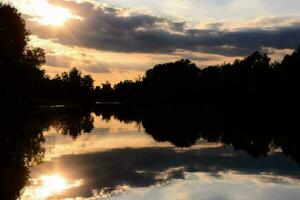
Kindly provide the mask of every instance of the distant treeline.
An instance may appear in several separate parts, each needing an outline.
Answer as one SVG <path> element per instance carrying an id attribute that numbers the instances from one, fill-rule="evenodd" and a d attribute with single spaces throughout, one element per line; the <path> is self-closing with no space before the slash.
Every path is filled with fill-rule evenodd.
<path id="1" fill-rule="evenodd" d="M 195 64 L 188 60 L 180 60 L 172 63 L 160 64 L 149 70 L 145 74 L 143 78 L 135 81 L 123 81 L 112 87 L 108 84 L 103 84 L 102 87 L 96 87 L 95 91 L 96 101 L 112 101 L 142 103 L 239 103 L 259 103 L 284 102 L 294 103 L 299 102 L 300 92 L 300 51 L 296 50 L 293 54 L 285 56 L 281 63 L 277 62 L 271 63 L 268 55 L 257 52 L 241 60 L 237 60 L 233 63 L 207 67 L 203 69 L 199 69 Z"/>
<path id="2" fill-rule="evenodd" d="M 25 23 L 18 11 L 10 5 L 0 3 L 0 86 L 1 100 L 9 103 L 28 104 L 42 104 L 67 103 L 74 104 L 92 104 L 96 102 L 118 102 L 140 104 L 205 103 L 262 103 L 279 102 L 298 103 L 300 99 L 300 65 L 300 50 L 296 50 L 293 54 L 285 56 L 282 62 L 271 63 L 268 55 L 257 52 L 241 60 L 237 60 L 233 63 L 207 67 L 203 69 L 198 68 L 195 64 L 188 60 L 181 60 L 171 63 L 160 64 L 147 71 L 143 77 L 135 81 L 129 80 L 123 81 L 113 86 L 109 83 L 105 83 L 100 86 L 94 86 L 94 81 L 90 75 L 83 75 L 78 69 L 74 68 L 53 78 L 48 77 L 40 67 L 46 62 L 44 50 L 29 45 L 29 32 L 25 27 Z"/>

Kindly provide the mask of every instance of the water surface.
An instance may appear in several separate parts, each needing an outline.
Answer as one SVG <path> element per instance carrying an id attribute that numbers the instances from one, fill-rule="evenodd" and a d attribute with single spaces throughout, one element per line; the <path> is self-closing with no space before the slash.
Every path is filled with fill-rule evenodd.
<path id="1" fill-rule="evenodd" d="M 19 145 L 25 147 L 15 157 L 26 161 L 8 163 L 7 166 L 18 166 L 10 170 L 10 174 L 22 174 L 19 180 L 20 188 L 11 189 L 11 195 L 20 195 L 20 199 L 141 199 L 231 199 L 292 199 L 299 199 L 300 193 L 300 170 L 297 157 L 297 145 L 290 143 L 290 149 L 285 145 L 287 138 L 277 134 L 273 135 L 268 134 L 264 136 L 254 134 L 250 137 L 245 128 L 243 136 L 233 134 L 235 129 L 225 129 L 215 120 L 217 126 L 204 128 L 195 116 L 185 116 L 181 113 L 168 115 L 164 113 L 152 115 L 148 113 L 139 114 L 122 111 L 108 112 L 104 111 L 62 110 L 40 111 L 36 114 L 30 114 L 27 121 L 16 123 L 21 127 L 14 127 L 19 131 L 32 134 L 32 138 L 20 139 Z M 26 181 L 21 183 L 21 177 Z M 242 133 L 240 126 L 237 130 Z"/>

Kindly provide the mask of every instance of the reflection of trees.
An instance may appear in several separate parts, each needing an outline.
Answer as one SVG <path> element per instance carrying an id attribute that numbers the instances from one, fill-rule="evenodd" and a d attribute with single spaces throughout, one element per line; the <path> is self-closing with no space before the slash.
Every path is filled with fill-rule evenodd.
<path id="1" fill-rule="evenodd" d="M 41 162 L 44 154 L 44 149 L 42 146 L 44 139 L 42 132 L 45 130 L 44 122 L 33 118 L 27 113 L 22 111 L 14 112 L 11 111 L 7 113 L 2 113 L 0 148 L 2 153 L 0 159 L 1 160 L 0 169 L 1 184 L 0 199 L 16 199 L 20 196 L 20 192 L 28 181 L 29 175 L 29 171 L 28 167 L 37 163 Z"/>
<path id="2" fill-rule="evenodd" d="M 0 192 L 0 199 L 17 199 L 20 195 L 21 191 L 28 182 L 30 174 L 29 167 L 40 163 L 44 156 L 44 151 L 43 144 L 45 141 L 43 134 L 44 131 L 48 130 L 50 126 L 56 127 L 59 132 L 65 135 L 69 135 L 74 138 L 83 133 L 84 132 L 90 132 L 93 128 L 93 118 L 88 111 L 81 110 L 73 111 L 62 109 L 64 110 L 41 110 L 33 112 L 30 112 L 22 110 L 17 110 L 6 112 L 2 112 L 1 123 L 0 152 L 0 178 L 1 176 L 0 185 L 1 185 Z"/>
<path id="3" fill-rule="evenodd" d="M 179 147 L 187 147 L 191 146 L 195 144 L 199 136 L 199 129 L 197 121 L 200 119 L 195 118 L 187 113 L 180 113 L 183 115 L 179 115 L 179 113 L 171 110 L 162 110 L 159 113 L 155 112 L 150 112 L 143 118 L 142 122 L 143 128 L 144 126 L 146 132 L 152 135 L 155 140 L 161 142 L 169 141 L 175 145 Z"/>
<path id="4" fill-rule="evenodd" d="M 70 110 L 69 111 L 57 114 L 53 117 L 52 116 L 50 120 L 51 122 L 51 126 L 53 127 L 59 132 L 64 135 L 69 135 L 73 137 L 75 139 L 80 135 L 83 133 L 90 133 L 93 129 L 94 118 L 91 116 L 89 111 L 82 110 L 78 111 Z"/>
<path id="5" fill-rule="evenodd" d="M 156 106 L 139 108 L 132 106 L 102 106 L 97 109 L 96 114 L 104 116 L 107 120 L 112 116 L 122 121 L 128 123 L 134 121 L 142 125 L 147 133 L 151 135 L 155 140 L 161 142 L 168 141 L 179 147 L 189 147 L 193 145 L 200 139 L 204 139 L 210 142 L 214 142 L 221 143 L 225 145 L 232 145 L 235 149 L 245 151 L 255 157 L 265 156 L 270 152 L 278 148 L 282 149 L 283 153 L 291 157 L 300 164 L 299 150 L 300 144 L 296 134 L 298 129 L 297 124 L 297 118 L 294 117 L 300 110 L 299 106 L 285 106 L 284 108 L 268 106 L 262 107 L 248 105 L 248 107 L 235 105 L 234 109 L 229 105 L 225 109 L 224 107 L 191 105 L 171 106 L 158 107 Z"/>

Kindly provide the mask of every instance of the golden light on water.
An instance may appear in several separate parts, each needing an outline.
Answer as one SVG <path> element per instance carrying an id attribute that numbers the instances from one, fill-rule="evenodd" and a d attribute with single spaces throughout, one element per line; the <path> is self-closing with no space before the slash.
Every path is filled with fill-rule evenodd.
<path id="1" fill-rule="evenodd" d="M 67 189 L 68 185 L 65 179 L 61 176 L 57 174 L 56 175 L 48 176 L 42 176 L 41 179 L 43 183 L 43 188 L 46 189 L 45 192 L 50 193 L 58 193 Z"/>
<path id="2" fill-rule="evenodd" d="M 60 193 L 67 189 L 68 189 L 69 186 L 67 182 L 62 176 L 58 174 L 53 174 L 55 175 L 46 175 L 42 176 L 37 180 L 40 182 L 40 186 L 36 188 L 35 188 L 33 197 L 35 198 L 39 198 L 44 199 L 46 198 Z"/>
<path id="3" fill-rule="evenodd" d="M 46 199 L 53 196 L 61 194 L 65 191 L 72 188 L 79 187 L 84 182 L 80 179 L 73 182 L 69 182 L 69 181 L 59 174 L 53 174 L 51 175 L 43 175 L 38 178 L 31 181 L 31 185 L 27 188 L 22 196 L 21 200 L 38 199 Z"/>

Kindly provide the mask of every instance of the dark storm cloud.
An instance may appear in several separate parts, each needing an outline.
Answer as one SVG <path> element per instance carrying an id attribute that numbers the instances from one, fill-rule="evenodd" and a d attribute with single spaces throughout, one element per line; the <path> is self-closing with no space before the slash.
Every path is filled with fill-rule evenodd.
<path id="1" fill-rule="evenodd" d="M 212 24 L 206 29 L 192 29 L 188 28 L 185 22 L 177 22 L 166 18 L 137 13 L 134 14 L 124 15 L 124 10 L 106 7 L 96 6 L 91 3 L 77 3 L 75 2 L 54 0 L 51 2 L 71 9 L 73 13 L 81 16 L 83 20 L 75 19 L 69 20 L 65 25 L 63 29 L 59 29 L 39 24 L 31 20 L 27 20 L 31 31 L 35 34 L 42 38 L 51 38 L 57 42 L 67 45 L 74 46 L 79 46 L 107 51 L 131 53 L 131 52 L 144 53 L 172 53 L 178 49 L 196 51 L 228 56 L 242 56 L 250 53 L 263 47 L 271 47 L 280 49 L 287 48 L 296 48 L 300 43 L 300 23 L 295 23 L 270 29 L 252 28 L 246 28 L 242 30 L 236 30 L 232 31 L 219 29 L 222 24 L 218 23 Z"/>
<path id="2" fill-rule="evenodd" d="M 175 22 L 171 23 L 171 26 L 172 30 L 180 32 L 183 32 L 186 25 L 186 22 Z"/>

